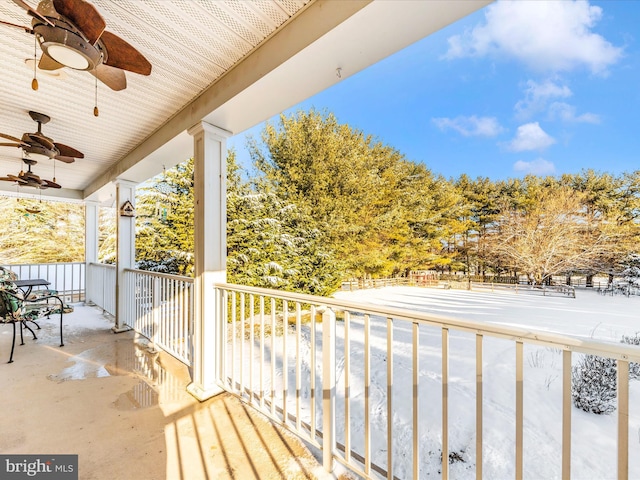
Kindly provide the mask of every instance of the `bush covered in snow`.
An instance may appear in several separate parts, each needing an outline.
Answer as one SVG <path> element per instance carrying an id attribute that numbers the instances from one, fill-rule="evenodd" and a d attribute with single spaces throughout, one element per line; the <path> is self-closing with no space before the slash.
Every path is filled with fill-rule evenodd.
<path id="1" fill-rule="evenodd" d="M 631 254 L 625 259 L 623 263 L 624 269 L 621 274 L 625 280 L 629 285 L 636 286 L 640 286 L 640 255 L 636 254 Z"/>
<path id="2" fill-rule="evenodd" d="M 617 367 L 616 360 L 592 355 L 586 355 L 572 368 L 572 398 L 575 406 L 587 412 L 599 414 L 609 414 L 616 410 L 617 382 Z M 640 332 L 633 335 L 623 335 L 620 342 L 631 345 L 640 345 Z M 629 366 L 629 379 L 640 379 L 640 364 L 631 362 Z"/>
<path id="3" fill-rule="evenodd" d="M 592 355 L 586 355 L 572 368 L 572 398 L 575 406 L 587 412 L 598 414 L 609 414 L 616 410 L 617 375 L 616 360 Z"/>
<path id="4" fill-rule="evenodd" d="M 640 333 L 636 333 L 635 335 L 623 335 L 621 341 L 621 342 L 626 344 L 640 346 Z M 640 364 L 631 362 L 629 365 L 629 379 L 640 379 Z"/>

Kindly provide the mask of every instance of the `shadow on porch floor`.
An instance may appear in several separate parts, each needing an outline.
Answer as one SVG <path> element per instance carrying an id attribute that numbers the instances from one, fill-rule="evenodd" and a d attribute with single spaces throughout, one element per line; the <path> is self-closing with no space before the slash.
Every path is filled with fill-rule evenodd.
<path id="1" fill-rule="evenodd" d="M 0 325 L 0 377 L 3 411 L 0 421 L 0 451 L 4 454 L 78 454 L 80 480 L 145 478 L 154 480 L 241 479 L 284 479 L 335 478 L 323 471 L 314 457 L 297 439 L 230 395 L 223 394 L 200 404 L 184 390 L 190 379 L 187 367 L 167 354 L 151 355 L 141 343 L 135 342 L 134 333 L 113 334 L 110 330 L 112 323 L 96 308 L 76 305 L 74 313 L 64 317 L 65 346 L 60 348 L 57 318 L 43 319 L 35 341 L 27 331 L 24 346 L 17 345 L 13 364 L 8 364 L 12 330 L 10 325 Z"/>

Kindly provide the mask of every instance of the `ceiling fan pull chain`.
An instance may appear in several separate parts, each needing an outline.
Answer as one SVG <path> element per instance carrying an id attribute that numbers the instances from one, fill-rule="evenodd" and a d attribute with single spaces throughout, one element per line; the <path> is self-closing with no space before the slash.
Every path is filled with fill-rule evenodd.
<path id="1" fill-rule="evenodd" d="M 32 81 L 32 90 L 37 91 L 38 89 L 38 82 L 36 77 L 37 69 L 37 39 L 34 33 L 34 77 Z"/>
<path id="2" fill-rule="evenodd" d="M 98 91 L 98 80 L 96 76 L 95 78 L 95 103 L 94 110 L 93 112 L 95 117 L 97 117 L 99 116 L 99 112 L 97 104 L 98 100 L 97 101 Z"/>

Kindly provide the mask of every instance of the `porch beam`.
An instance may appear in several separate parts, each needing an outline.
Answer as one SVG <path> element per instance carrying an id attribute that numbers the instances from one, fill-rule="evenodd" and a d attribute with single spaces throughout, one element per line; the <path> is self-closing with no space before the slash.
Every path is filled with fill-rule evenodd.
<path id="1" fill-rule="evenodd" d="M 222 334 L 225 323 L 221 306 L 221 300 L 215 296 L 214 283 L 226 283 L 226 159 L 227 155 L 226 142 L 231 133 L 204 122 L 200 122 L 188 130 L 194 141 L 194 319 L 194 330 L 193 381 L 187 389 L 193 396 L 202 401 L 207 399 L 223 391 L 218 382 L 218 370 L 223 347 Z"/>

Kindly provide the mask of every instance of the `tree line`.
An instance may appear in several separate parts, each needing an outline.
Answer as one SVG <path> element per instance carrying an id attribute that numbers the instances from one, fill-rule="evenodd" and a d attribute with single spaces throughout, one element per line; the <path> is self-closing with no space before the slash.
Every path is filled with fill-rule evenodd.
<path id="1" fill-rule="evenodd" d="M 310 110 L 282 116 L 275 122 L 267 123 L 259 138 L 247 141 L 252 167 L 243 171 L 233 150 L 229 152 L 227 182 L 227 237 L 228 281 L 326 295 L 336 290 L 343 279 L 396 276 L 420 269 L 488 276 L 527 275 L 532 283 L 543 284 L 553 275 L 621 274 L 637 257 L 638 219 L 640 212 L 640 171 L 615 175 L 590 170 L 558 176 L 513 178 L 502 181 L 464 175 L 448 179 L 431 171 L 426 165 L 409 160 L 396 149 L 363 132 L 341 123 L 332 114 Z M 149 181 L 137 190 L 136 255 L 139 268 L 189 275 L 193 272 L 193 161 L 186 162 Z M 76 236 L 68 229 L 81 223 L 72 212 L 47 214 L 50 223 L 31 219 L 17 208 L 5 210 L 12 234 L 0 239 L 0 248 L 8 262 L 13 254 L 24 261 L 42 261 L 49 248 L 22 249 L 23 242 L 55 223 L 67 233 L 50 236 L 69 260 L 83 245 L 83 229 Z M 113 261 L 114 224 L 101 214 L 101 258 Z M 28 249 L 43 255 L 30 260 Z M 65 242 L 76 246 L 66 250 Z"/>
<path id="2" fill-rule="evenodd" d="M 586 170 L 576 174 L 541 177 L 535 175 L 496 181 L 482 177 L 473 179 L 465 175 L 450 180 L 434 173 L 426 165 L 408 160 L 399 151 L 346 124 L 340 124 L 332 114 L 311 110 L 280 116 L 278 122 L 267 123 L 260 137 L 247 142 L 253 168 L 243 175 L 234 152 L 230 152 L 228 166 L 228 269 L 230 281 L 323 294 L 333 291 L 344 278 L 403 276 L 414 270 L 432 270 L 488 276 L 527 275 L 533 283 L 542 284 L 553 275 L 620 274 L 637 251 L 640 192 L 640 171 L 616 175 Z M 192 192 L 186 194 L 181 181 L 172 176 L 192 178 L 192 163 L 186 164 L 140 193 L 139 205 L 148 204 L 155 213 L 149 216 L 142 230 L 156 239 L 148 242 L 139 232 L 140 252 L 151 268 L 163 268 L 188 273 L 192 263 L 184 222 L 191 218 Z M 173 236 L 183 235 L 172 244 L 183 246 L 170 251 L 161 245 Z"/>
<path id="3" fill-rule="evenodd" d="M 0 196 L 0 213 L 3 227 L 0 231 L 0 264 L 16 264 L 84 261 L 84 212 L 80 205 L 76 203 L 42 201 L 31 197 L 19 198 Z"/>

